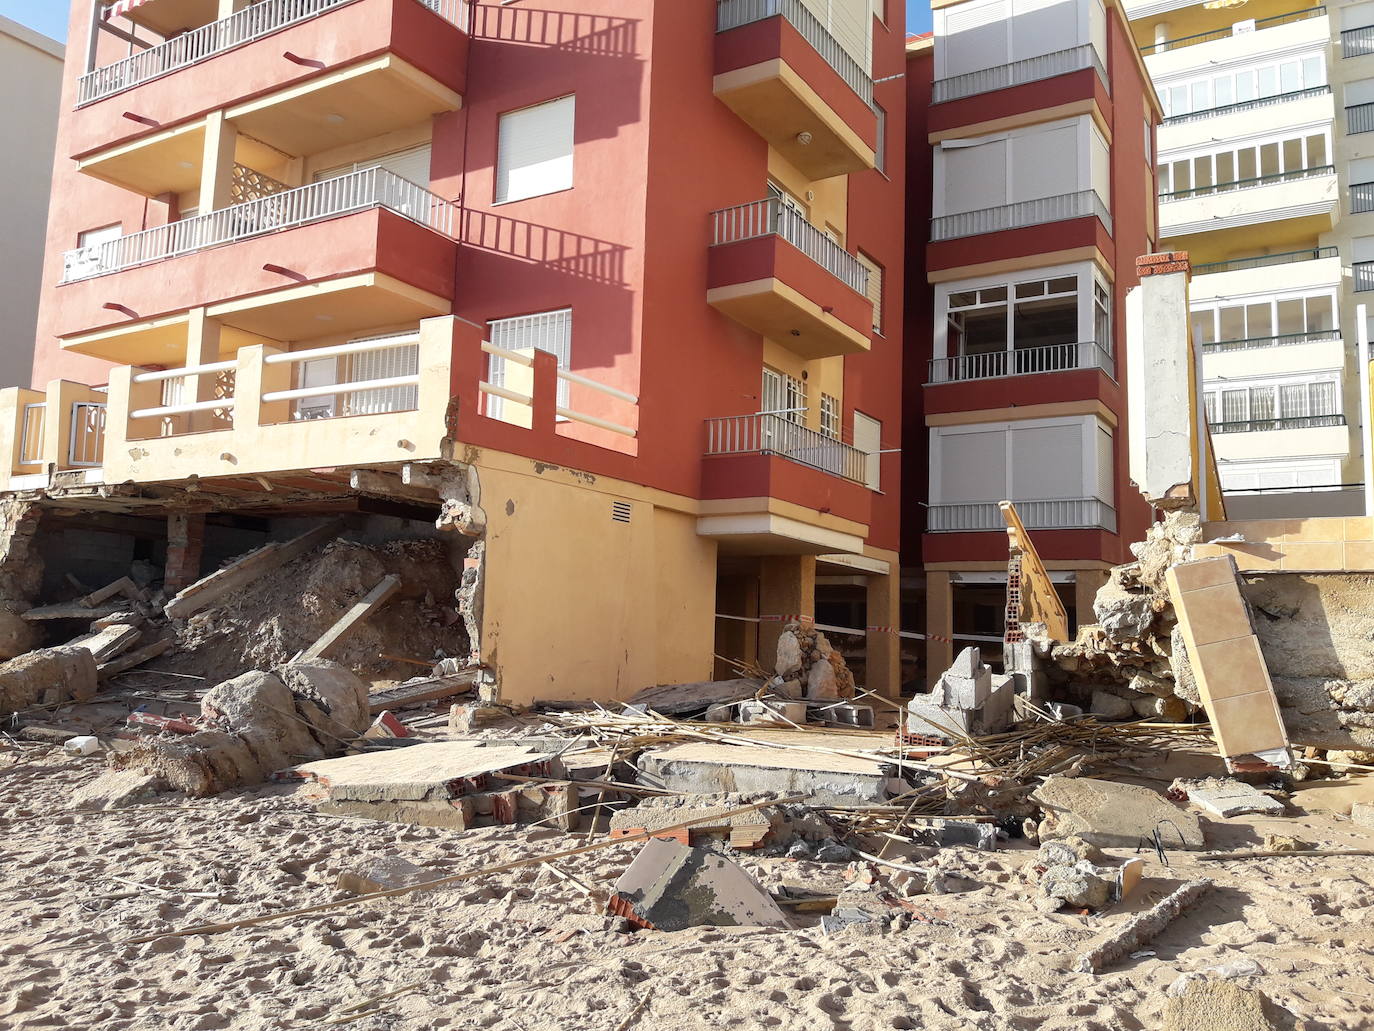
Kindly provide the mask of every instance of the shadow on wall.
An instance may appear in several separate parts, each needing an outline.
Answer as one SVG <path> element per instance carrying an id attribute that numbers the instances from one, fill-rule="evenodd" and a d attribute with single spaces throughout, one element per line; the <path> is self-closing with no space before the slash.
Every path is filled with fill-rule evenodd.
<path id="1" fill-rule="evenodd" d="M 462 213 L 461 242 L 466 246 L 541 267 L 553 274 L 572 277 L 592 283 L 616 287 L 625 287 L 624 259 L 628 248 L 620 244 L 478 210 L 466 209 Z"/>
<path id="2" fill-rule="evenodd" d="M 636 54 L 637 20 L 574 12 L 555 11 L 507 6 L 478 6 L 476 10 L 472 36 L 476 39 L 552 47 L 569 52 L 606 57 L 632 57 Z"/>

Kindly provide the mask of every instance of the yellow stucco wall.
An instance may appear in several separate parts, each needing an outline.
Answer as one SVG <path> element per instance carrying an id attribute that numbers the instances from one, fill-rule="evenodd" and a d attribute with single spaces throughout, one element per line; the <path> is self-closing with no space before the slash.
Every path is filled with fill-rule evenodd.
<path id="1" fill-rule="evenodd" d="M 535 699 L 624 699 L 648 685 L 710 679 L 712 669 L 716 564 L 715 542 L 697 535 L 695 515 L 656 505 L 638 488 L 505 455 L 475 455 L 487 525 L 481 656 L 498 677 L 502 699 L 525 704 Z M 619 500 L 630 504 L 630 523 L 613 521 L 612 505 Z"/>

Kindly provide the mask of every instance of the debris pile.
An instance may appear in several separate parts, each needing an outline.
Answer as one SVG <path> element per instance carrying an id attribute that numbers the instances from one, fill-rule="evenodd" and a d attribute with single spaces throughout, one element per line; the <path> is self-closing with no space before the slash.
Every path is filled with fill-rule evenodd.
<path id="1" fill-rule="evenodd" d="M 777 693 L 790 698 L 803 698 L 814 701 L 834 701 L 853 698 L 855 693 L 855 680 L 843 658 L 822 633 L 809 624 L 792 622 L 787 624 L 778 640 L 775 669 L 778 680 Z"/>
<path id="2" fill-rule="evenodd" d="M 931 692 L 916 695 L 908 706 L 906 732 L 916 738 L 930 738 L 940 743 L 949 743 L 966 738 L 1002 733 L 1011 723 L 1014 693 L 1012 676 L 994 674 L 989 665 L 983 662 L 980 648 L 970 647 L 963 650 L 949 669 L 939 678 Z"/>

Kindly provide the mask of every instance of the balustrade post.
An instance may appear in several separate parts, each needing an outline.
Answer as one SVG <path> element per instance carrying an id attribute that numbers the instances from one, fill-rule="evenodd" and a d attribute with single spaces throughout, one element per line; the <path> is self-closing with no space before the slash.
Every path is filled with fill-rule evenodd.
<path id="1" fill-rule="evenodd" d="M 233 424 L 236 431 L 252 435 L 259 426 L 290 422 L 291 401 L 263 402 L 264 393 L 291 389 L 293 367 L 291 363 L 266 364 L 266 356 L 287 353 L 286 347 L 258 344 L 241 347 L 236 354 Z"/>
<path id="2" fill-rule="evenodd" d="M 532 370 L 532 388 L 530 392 L 533 399 L 531 428 L 537 432 L 552 434 L 555 430 L 558 386 L 557 369 L 557 357 L 550 352 L 535 348 L 532 353 L 534 364 Z"/>

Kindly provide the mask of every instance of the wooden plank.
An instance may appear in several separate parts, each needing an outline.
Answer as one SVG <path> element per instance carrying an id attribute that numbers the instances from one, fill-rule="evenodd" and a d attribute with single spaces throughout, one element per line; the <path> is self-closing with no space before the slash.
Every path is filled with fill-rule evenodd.
<path id="1" fill-rule="evenodd" d="M 439 700 L 463 693 L 476 681 L 478 671 L 474 669 L 394 687 L 371 695 L 369 701 L 370 714 L 376 715 L 385 710 Z"/>
<path id="2" fill-rule="evenodd" d="M 78 604 L 88 608 L 92 608 L 116 595 L 122 595 L 132 600 L 143 602 L 147 600 L 146 595 L 134 582 L 131 578 L 126 576 L 115 581 L 78 599 Z"/>
<path id="3" fill-rule="evenodd" d="M 202 578 L 178 593 L 164 608 L 165 615 L 172 619 L 183 619 L 213 605 L 232 592 L 273 570 L 312 550 L 329 537 L 337 535 L 343 527 L 342 519 L 333 519 L 288 542 L 267 544 L 233 563 Z"/>
<path id="4" fill-rule="evenodd" d="M 42 621 L 54 619 L 74 619 L 90 621 L 101 616 L 109 615 L 121 610 L 124 606 L 119 603 L 107 603 L 91 608 L 75 602 L 70 602 L 33 608 L 23 613 L 21 618 L 26 621 Z"/>
<path id="5" fill-rule="evenodd" d="M 126 624 L 115 624 L 100 630 L 89 633 L 68 642 L 67 647 L 77 647 L 89 650 L 98 664 L 103 663 L 133 647 L 142 638 L 142 629 Z"/>
<path id="6" fill-rule="evenodd" d="M 307 661 L 322 658 L 348 636 L 375 611 L 387 602 L 401 587 L 401 578 L 394 574 L 388 574 L 376 586 L 357 602 L 322 636 L 304 652 L 301 658 Z"/>
<path id="7" fill-rule="evenodd" d="M 100 664 L 97 669 L 98 679 L 103 681 L 127 671 L 166 652 L 172 645 L 172 638 L 159 640 L 130 652 L 119 658 Z"/>

